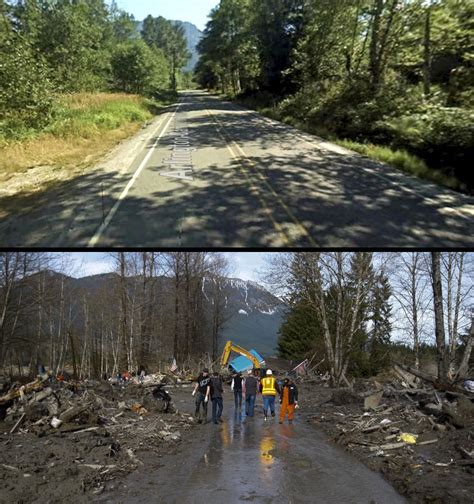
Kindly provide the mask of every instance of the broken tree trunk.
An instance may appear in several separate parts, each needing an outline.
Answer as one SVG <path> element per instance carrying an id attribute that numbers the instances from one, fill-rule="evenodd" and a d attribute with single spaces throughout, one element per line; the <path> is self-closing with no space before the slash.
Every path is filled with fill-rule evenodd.
<path id="1" fill-rule="evenodd" d="M 89 408 L 89 405 L 81 405 L 83 406 L 73 407 L 65 411 L 61 414 L 59 418 L 63 423 L 67 423 L 73 420 L 84 412 Z"/>
<path id="2" fill-rule="evenodd" d="M 403 371 L 410 373 L 415 376 L 429 382 L 433 384 L 437 384 L 437 377 L 430 375 L 419 370 L 414 367 L 398 363 L 395 365 Z"/>
<path id="3" fill-rule="evenodd" d="M 35 395 L 30 401 L 31 402 L 40 402 L 47 398 L 53 394 L 53 390 L 52 388 L 48 388 L 44 390 Z"/>
<path id="4" fill-rule="evenodd" d="M 25 385 L 17 389 L 11 390 L 5 395 L 0 398 L 0 405 L 15 399 L 19 398 L 23 394 L 28 394 L 34 391 L 42 390 L 43 386 L 43 381 L 40 379 L 35 380 L 35 381 Z"/>

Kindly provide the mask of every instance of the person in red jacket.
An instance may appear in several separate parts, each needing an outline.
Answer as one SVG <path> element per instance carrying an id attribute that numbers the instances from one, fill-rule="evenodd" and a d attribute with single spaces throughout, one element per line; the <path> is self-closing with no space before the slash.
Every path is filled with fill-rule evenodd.
<path id="1" fill-rule="evenodd" d="M 287 412 L 288 416 L 289 423 L 293 423 L 295 409 L 298 404 L 298 390 L 292 379 L 286 378 L 280 392 L 280 402 L 281 406 L 279 423 L 281 424 L 284 422 Z"/>

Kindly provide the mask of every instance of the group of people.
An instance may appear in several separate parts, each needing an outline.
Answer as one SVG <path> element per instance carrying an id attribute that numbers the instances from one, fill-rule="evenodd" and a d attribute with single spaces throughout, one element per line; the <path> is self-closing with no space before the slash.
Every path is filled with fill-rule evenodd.
<path id="1" fill-rule="evenodd" d="M 277 394 L 281 403 L 279 422 L 283 423 L 287 415 L 289 423 L 293 421 L 296 407 L 298 409 L 298 389 L 291 379 L 286 377 L 281 385 L 274 376 L 272 370 L 267 370 L 263 378 L 260 378 L 258 371 L 248 371 L 246 377 L 237 372 L 232 375 L 231 389 L 234 395 L 235 413 L 241 413 L 243 402 L 245 403 L 245 415 L 250 418 L 254 417 L 255 405 L 258 393 L 262 394 L 264 420 L 266 421 L 269 415 L 275 418 L 275 407 Z M 203 369 L 197 380 L 192 395 L 196 397 L 196 409 L 195 413 L 200 423 L 207 422 L 208 403 L 212 402 L 212 423 L 217 424 L 222 423 L 223 401 L 224 388 L 222 379 L 216 371 L 211 376 L 208 369 Z"/>

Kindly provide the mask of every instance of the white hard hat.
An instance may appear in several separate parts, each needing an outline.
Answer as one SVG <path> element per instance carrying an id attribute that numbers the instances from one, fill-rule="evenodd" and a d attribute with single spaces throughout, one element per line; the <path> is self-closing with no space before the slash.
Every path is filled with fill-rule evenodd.
<path id="1" fill-rule="evenodd" d="M 266 375 L 272 375 L 273 374 L 271 369 L 269 369 L 266 371 Z"/>

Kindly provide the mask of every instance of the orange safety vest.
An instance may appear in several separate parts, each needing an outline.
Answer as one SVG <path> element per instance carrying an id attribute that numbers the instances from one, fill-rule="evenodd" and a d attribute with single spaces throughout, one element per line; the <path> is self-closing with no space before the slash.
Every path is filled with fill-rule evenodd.
<path id="1" fill-rule="evenodd" d="M 276 390 L 276 386 L 275 388 L 276 381 L 274 377 L 267 377 L 262 379 L 262 395 L 271 395 L 276 396 L 277 391 Z"/>

